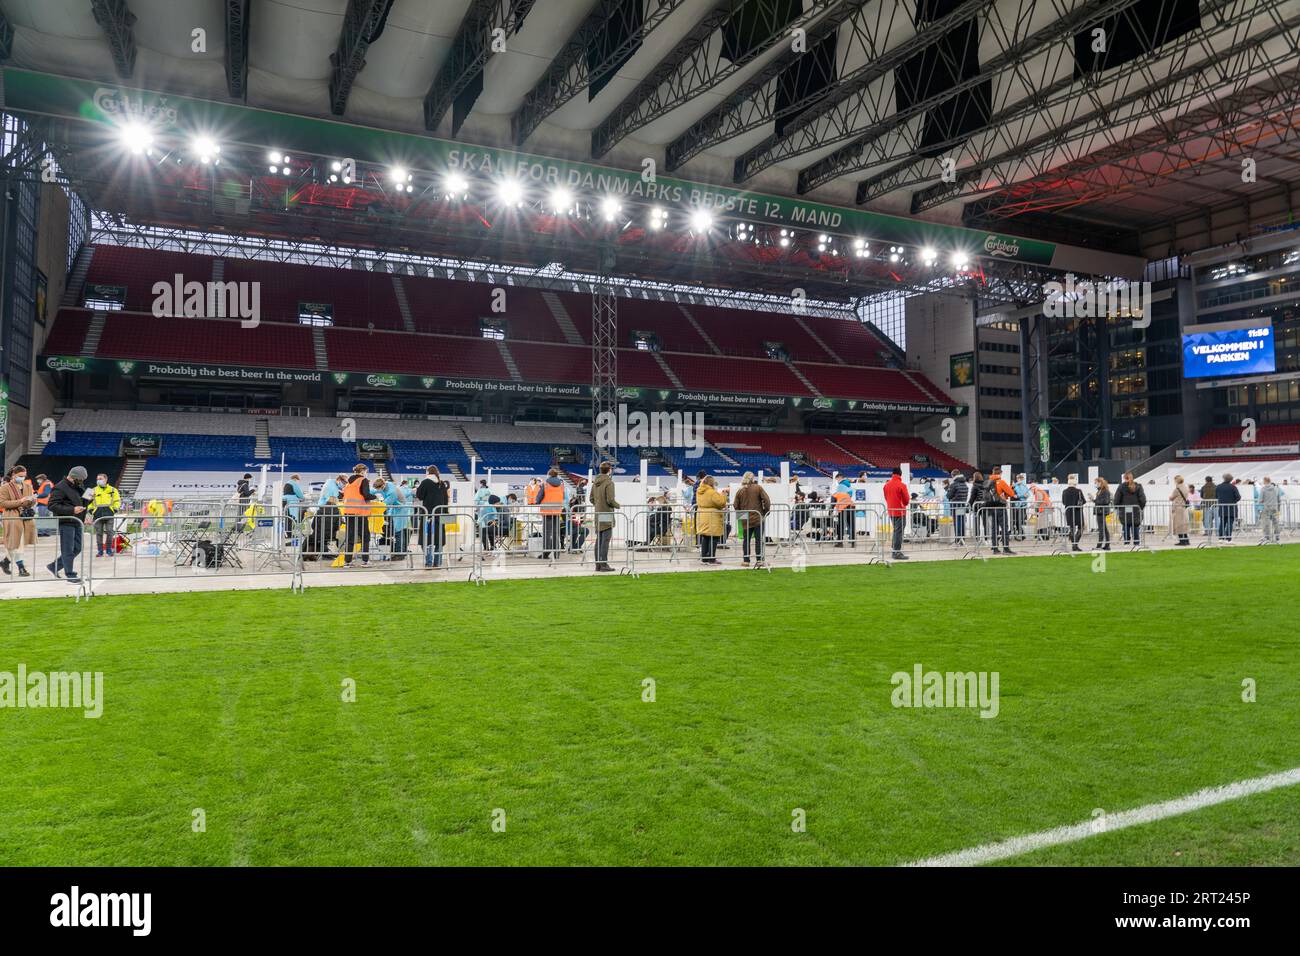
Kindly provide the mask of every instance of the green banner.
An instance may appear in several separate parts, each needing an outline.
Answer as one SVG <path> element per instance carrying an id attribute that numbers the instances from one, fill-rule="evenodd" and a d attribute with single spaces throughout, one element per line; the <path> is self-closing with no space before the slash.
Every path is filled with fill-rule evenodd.
<path id="1" fill-rule="evenodd" d="M 114 374 L 134 378 L 166 378 L 210 382 L 243 382 L 259 384 L 331 384 L 342 387 L 469 394 L 505 394 L 532 397 L 585 399 L 591 396 L 591 386 L 579 384 L 529 383 L 462 377 L 426 376 L 392 373 L 339 372 L 138 360 L 113 360 L 75 356 L 39 356 L 39 368 L 53 372 Z M 863 412 L 893 412 L 965 415 L 967 406 L 931 403 L 779 396 L 708 390 L 663 390 L 639 387 L 619 387 L 615 393 L 619 401 L 712 406 Z"/>
<path id="2" fill-rule="evenodd" d="M 1144 260 L 1004 234 L 918 220 L 725 186 L 708 185 L 673 177 L 486 147 L 231 104 L 139 90 L 8 67 L 3 69 L 3 101 L 7 109 L 117 125 L 128 119 L 150 123 L 157 135 L 191 135 L 200 131 L 221 141 L 263 149 L 272 146 L 326 156 L 438 173 L 454 168 L 472 176 L 486 178 L 512 177 L 539 184 L 563 184 L 592 193 L 683 207 L 705 207 L 756 222 L 863 237 L 869 240 L 966 250 L 968 255 L 1124 275 L 1140 274 Z"/>

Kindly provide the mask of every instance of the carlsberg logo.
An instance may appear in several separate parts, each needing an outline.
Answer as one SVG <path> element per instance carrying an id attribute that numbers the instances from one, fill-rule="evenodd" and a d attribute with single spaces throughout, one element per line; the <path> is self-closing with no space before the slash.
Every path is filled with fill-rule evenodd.
<path id="1" fill-rule="evenodd" d="M 78 358 L 52 357 L 47 359 L 46 364 L 48 369 L 55 370 L 80 371 L 85 370 L 86 364 L 84 360 Z"/>
<path id="2" fill-rule="evenodd" d="M 368 385 L 387 388 L 396 387 L 398 383 L 396 376 L 392 375 L 371 374 L 367 376 L 366 381 Z"/>
<path id="3" fill-rule="evenodd" d="M 155 101 L 146 105 L 143 97 L 137 96 L 133 97 L 121 90 L 114 88 L 98 87 L 91 98 L 94 106 L 107 116 L 124 119 L 131 118 L 151 123 L 161 122 L 171 126 L 177 125 L 178 115 L 176 108 L 167 105 L 167 97 L 158 97 Z"/>
<path id="4" fill-rule="evenodd" d="M 994 235 L 988 235 L 984 242 L 984 251 L 992 255 L 1002 257 L 1017 257 L 1020 253 L 1020 246 L 1018 241 L 1014 239 L 1007 239 Z"/>

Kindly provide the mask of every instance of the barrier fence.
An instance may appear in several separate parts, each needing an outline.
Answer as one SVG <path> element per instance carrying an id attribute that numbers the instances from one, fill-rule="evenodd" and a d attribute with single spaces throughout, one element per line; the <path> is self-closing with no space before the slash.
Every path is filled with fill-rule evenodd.
<path id="1" fill-rule="evenodd" d="M 168 514 L 119 514 L 87 521 L 1 514 L 0 584 L 17 585 L 60 577 L 77 583 L 79 596 L 91 596 L 95 582 L 174 578 L 189 575 L 284 575 L 300 590 L 309 574 L 434 569 L 479 583 L 538 567 L 596 572 L 608 569 L 631 575 L 700 564 L 742 568 L 802 567 L 811 562 L 890 562 L 912 556 L 976 558 L 996 552 L 1053 554 L 1160 547 L 1208 547 L 1300 541 L 1300 501 L 1283 501 L 1277 510 L 1242 504 L 1199 503 L 1185 508 L 1153 501 L 1143 507 L 1045 504 L 962 505 L 915 499 L 903 514 L 892 515 L 882 503 L 773 505 L 766 513 L 729 508 L 699 511 L 679 504 L 653 503 L 596 516 L 589 503 L 557 510 L 541 506 L 450 506 L 433 515 L 413 503 L 380 513 L 348 514 L 337 506 L 280 509 L 232 501 L 178 501 Z"/>

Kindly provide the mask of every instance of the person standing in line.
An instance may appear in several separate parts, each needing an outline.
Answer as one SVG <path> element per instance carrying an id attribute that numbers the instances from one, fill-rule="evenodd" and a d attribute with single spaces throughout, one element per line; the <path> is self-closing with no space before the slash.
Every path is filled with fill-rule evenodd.
<path id="1" fill-rule="evenodd" d="M 1084 509 L 1086 501 L 1084 493 L 1078 486 L 1078 474 L 1070 474 L 1067 479 L 1067 485 L 1061 495 L 1061 501 L 1064 509 L 1067 529 L 1072 551 L 1077 552 L 1083 550 L 1078 546 L 1084 530 L 1085 522 Z"/>
<path id="2" fill-rule="evenodd" d="M 411 512 L 407 489 L 396 481 L 387 481 L 382 491 L 389 534 L 391 553 L 394 557 L 406 554 Z"/>
<path id="3" fill-rule="evenodd" d="M 852 498 L 850 490 L 851 486 L 847 478 L 841 478 L 830 496 L 834 513 L 834 530 L 835 542 L 834 547 L 842 548 L 846 540 L 852 540 L 848 532 L 851 522 L 851 514 Z"/>
<path id="4" fill-rule="evenodd" d="M 1221 540 L 1231 542 L 1236 522 L 1238 504 L 1241 499 L 1241 493 L 1233 481 L 1231 474 L 1224 474 L 1222 482 L 1215 488 L 1218 516 L 1218 535 Z"/>
<path id="5" fill-rule="evenodd" d="M 1008 555 L 1014 554 L 1009 547 L 1009 532 L 1008 509 L 1015 496 L 1015 490 L 1003 480 L 1000 466 L 994 466 L 986 485 L 984 505 L 991 511 L 991 540 L 993 553 L 999 553 L 998 541 L 1002 542 L 1001 553 Z"/>
<path id="6" fill-rule="evenodd" d="M 1177 536 L 1177 546 L 1186 546 L 1190 545 L 1189 536 L 1188 510 L 1190 503 L 1190 496 L 1183 476 L 1177 475 L 1175 479 L 1174 487 L 1169 497 L 1171 505 L 1170 520 L 1170 532 Z"/>
<path id="7" fill-rule="evenodd" d="M 592 483 L 591 496 L 596 536 L 595 547 L 595 572 L 612 572 L 616 570 L 608 562 L 614 527 L 614 511 L 621 508 L 615 497 L 615 487 L 611 472 L 611 464 L 607 461 L 601 463 L 599 473 Z"/>
<path id="8" fill-rule="evenodd" d="M 986 480 L 980 470 L 973 470 L 970 482 L 970 489 L 967 507 L 970 526 L 969 530 L 977 545 L 981 539 L 988 536 L 990 519 L 988 514 L 984 509 L 984 499 L 987 486 Z"/>
<path id="9" fill-rule="evenodd" d="M 543 524 L 543 549 L 538 558 L 544 560 L 559 556 L 563 541 L 562 532 L 569 499 L 568 488 L 565 482 L 560 478 L 558 469 L 552 466 L 542 486 L 542 492 L 539 503 Z"/>
<path id="10" fill-rule="evenodd" d="M 750 562 L 750 545 L 753 540 L 756 569 L 764 567 L 764 522 L 771 509 L 770 498 L 752 472 L 746 471 L 743 476 L 741 488 L 736 495 L 734 506 L 742 544 L 743 563 L 747 566 Z"/>
<path id="11" fill-rule="evenodd" d="M 437 465 L 429 465 L 426 470 L 426 476 L 416 488 L 415 496 L 423 510 L 420 525 L 420 541 L 424 554 L 424 568 L 429 569 L 441 567 L 445 537 L 444 520 L 449 502 L 449 485 L 443 480 Z"/>
<path id="12" fill-rule="evenodd" d="M 50 516 L 48 505 L 50 494 L 54 485 L 45 474 L 38 474 L 34 480 L 34 486 L 36 490 L 36 513 L 39 518 L 46 518 Z M 38 527 L 38 537 L 50 536 L 53 532 Z"/>
<path id="13" fill-rule="evenodd" d="M 1135 479 L 1132 472 L 1126 472 L 1120 485 L 1113 496 L 1113 505 L 1119 514 L 1123 533 L 1123 541 L 1125 545 L 1139 546 L 1141 542 L 1142 514 L 1147 502 L 1145 490 Z"/>
<path id="14" fill-rule="evenodd" d="M 100 473 L 97 477 L 91 500 L 96 542 L 96 557 L 115 556 L 114 537 L 114 518 L 121 507 L 121 498 L 118 489 L 108 483 L 106 474 Z"/>
<path id="15" fill-rule="evenodd" d="M 1205 536 L 1209 536 L 1216 532 L 1217 518 L 1217 489 L 1212 477 L 1207 476 L 1200 492 L 1202 512 L 1202 523 Z"/>
<path id="16" fill-rule="evenodd" d="M 360 463 L 354 466 L 352 477 L 345 484 L 341 495 L 346 532 L 344 555 L 344 567 L 351 567 L 355 548 L 359 548 L 362 565 L 369 565 L 369 519 L 373 511 L 371 504 L 378 497 L 370 488 L 366 464 Z"/>
<path id="17" fill-rule="evenodd" d="M 1100 476 L 1095 481 L 1095 492 L 1093 498 L 1095 517 L 1098 527 L 1098 550 L 1110 551 L 1110 534 L 1107 522 L 1112 503 L 1112 497 L 1108 482 Z"/>
<path id="18" fill-rule="evenodd" d="M 247 506 L 253 494 L 252 481 L 252 477 L 251 473 L 246 473 L 237 481 L 236 496 L 242 506 Z"/>
<path id="19" fill-rule="evenodd" d="M 1030 501 L 1033 491 L 1027 480 L 1027 475 L 1022 473 L 1016 476 L 1013 486 L 1014 496 L 1011 505 L 1012 529 L 1011 534 L 1017 540 L 1026 540 L 1027 515 Z"/>
<path id="20" fill-rule="evenodd" d="M 79 466 L 74 466 L 63 481 L 56 484 L 51 493 L 49 506 L 51 514 L 59 519 L 59 551 L 55 561 L 45 567 L 57 578 L 61 570 L 69 583 L 77 583 L 80 579 L 76 572 L 75 562 L 82 550 L 82 542 L 86 513 L 83 497 L 84 482 L 87 476 L 86 468 Z"/>
<path id="21" fill-rule="evenodd" d="M 34 548 L 36 541 L 35 517 L 37 496 L 35 491 L 27 480 L 25 466 L 17 465 L 0 484 L 0 543 L 5 555 L 0 562 L 0 572 L 12 576 L 15 564 L 19 577 L 31 577 L 23 558 L 24 546 Z"/>
<path id="22" fill-rule="evenodd" d="M 884 499 L 892 525 L 892 559 L 897 560 L 908 560 L 903 551 L 903 540 L 911 497 L 907 484 L 903 481 L 901 469 L 895 468 L 883 489 Z"/>
<path id="23" fill-rule="evenodd" d="M 960 470 L 954 469 L 951 473 L 951 479 L 947 490 L 946 497 L 949 504 L 953 525 L 955 544 L 960 545 L 964 544 L 967 509 L 967 503 L 970 493 L 970 489 L 964 476 Z"/>
<path id="24" fill-rule="evenodd" d="M 727 506 L 727 498 L 717 490 L 715 479 L 710 475 L 706 475 L 697 483 L 695 493 L 697 534 L 700 540 L 702 564 L 715 565 L 719 563 L 716 557 L 717 544 L 724 531 L 723 511 Z"/>
<path id="25" fill-rule="evenodd" d="M 1265 476 L 1258 488 L 1259 498 L 1258 503 L 1259 521 L 1263 538 L 1266 543 L 1280 543 L 1280 528 L 1279 515 L 1281 508 L 1281 493 L 1279 487 L 1271 481 L 1271 477 Z"/>

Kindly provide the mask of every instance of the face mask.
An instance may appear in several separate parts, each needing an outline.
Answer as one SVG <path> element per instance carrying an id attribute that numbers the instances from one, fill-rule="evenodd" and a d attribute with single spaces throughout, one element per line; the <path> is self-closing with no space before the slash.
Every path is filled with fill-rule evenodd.
<path id="1" fill-rule="evenodd" d="M 106 480 L 104 479 L 97 479 L 97 485 L 101 487 L 102 487 L 106 485 Z"/>

